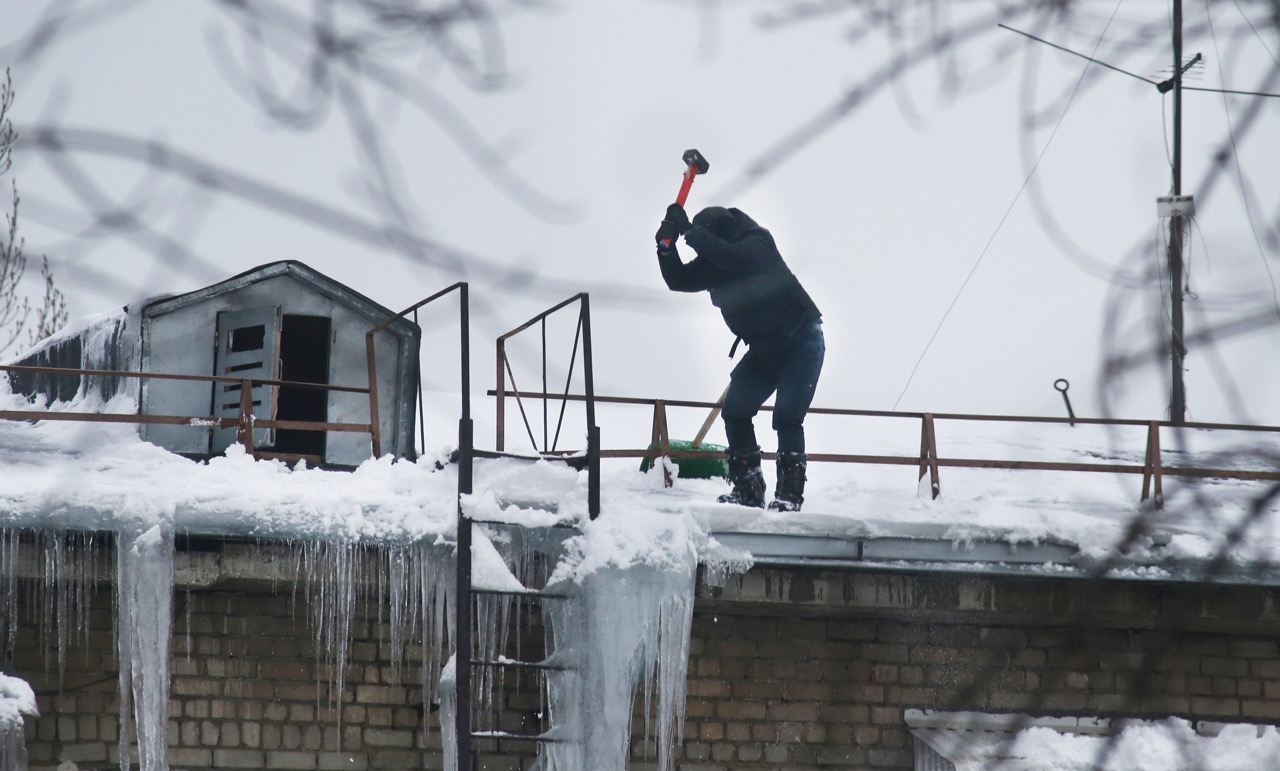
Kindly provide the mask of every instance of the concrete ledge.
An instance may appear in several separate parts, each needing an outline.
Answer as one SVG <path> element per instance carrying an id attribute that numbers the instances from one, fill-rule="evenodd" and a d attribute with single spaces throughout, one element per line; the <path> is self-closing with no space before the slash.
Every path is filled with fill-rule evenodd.
<path id="1" fill-rule="evenodd" d="M 900 618 L 905 614 L 945 623 L 1034 624 L 1135 629 L 1204 631 L 1280 635 L 1280 588 L 1181 583 L 1156 583 L 1093 579 L 933 573 L 756 566 L 742 575 L 731 576 L 718 588 L 700 580 L 697 595 L 699 609 L 713 613 L 781 615 L 819 618 L 834 617 Z"/>

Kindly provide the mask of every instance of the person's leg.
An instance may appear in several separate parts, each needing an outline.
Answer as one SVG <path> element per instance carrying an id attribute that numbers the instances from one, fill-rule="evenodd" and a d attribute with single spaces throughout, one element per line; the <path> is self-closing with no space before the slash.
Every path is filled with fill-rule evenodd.
<path id="1" fill-rule="evenodd" d="M 731 373 L 731 380 L 722 408 L 722 414 L 729 450 L 743 453 L 759 449 L 753 421 L 761 406 L 773 393 L 777 385 L 776 368 L 758 351 L 750 348 Z"/>
<path id="2" fill-rule="evenodd" d="M 769 508 L 781 511 L 799 511 L 803 502 L 807 468 L 803 422 L 812 400 L 825 355 L 825 345 L 820 325 L 798 337 L 781 373 L 775 407 L 773 425 L 778 434 L 777 481 L 774 500 L 769 504 Z"/>
<path id="3" fill-rule="evenodd" d="M 805 453 L 805 445 L 803 425 L 806 414 L 812 402 L 825 357 L 825 341 L 820 325 L 816 325 L 811 329 L 795 337 L 781 368 L 777 383 L 777 394 L 773 418 L 773 427 L 778 433 L 778 453 Z"/>
<path id="4" fill-rule="evenodd" d="M 774 371 L 765 356 L 750 348 L 732 372 L 730 385 L 721 409 L 728 445 L 727 451 L 729 479 L 733 487 L 730 493 L 718 497 L 719 502 L 762 508 L 765 504 L 766 485 L 760 467 L 761 453 L 754 429 L 753 420 L 760 407 L 776 388 Z"/>

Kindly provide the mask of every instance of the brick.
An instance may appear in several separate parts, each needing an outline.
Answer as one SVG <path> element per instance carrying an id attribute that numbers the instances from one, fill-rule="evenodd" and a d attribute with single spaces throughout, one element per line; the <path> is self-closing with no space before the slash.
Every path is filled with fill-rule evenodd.
<path id="1" fill-rule="evenodd" d="M 409 748 L 414 746 L 414 731 L 398 729 L 386 729 L 368 728 L 363 731 L 363 742 L 372 747 Z"/>
<path id="2" fill-rule="evenodd" d="M 317 754 L 317 768 L 321 771 L 364 771 L 369 768 L 368 759 L 363 753 L 321 752 Z"/>
<path id="3" fill-rule="evenodd" d="M 817 703 L 803 702 L 771 703 L 767 709 L 768 719 L 774 721 L 787 721 L 808 722 L 817 721 L 819 709 Z"/>
<path id="4" fill-rule="evenodd" d="M 221 769 L 247 769 L 268 768 L 265 753 L 256 750 L 238 749 L 215 749 L 213 753 L 215 766 Z"/>
<path id="5" fill-rule="evenodd" d="M 264 660 L 258 664 L 258 676 L 264 679 L 275 680 L 307 680 L 314 679 L 310 663 L 303 661 L 279 660 Z"/>
<path id="6" fill-rule="evenodd" d="M 102 742 L 62 744 L 58 755 L 61 761 L 84 762 L 99 762 L 108 760 L 108 744 Z"/>
<path id="7" fill-rule="evenodd" d="M 720 717 L 731 720 L 762 720 L 766 718 L 767 712 L 766 704 L 762 701 L 751 701 L 736 700 L 732 701 L 715 702 L 715 714 Z"/>
<path id="8" fill-rule="evenodd" d="M 356 687 L 355 701 L 361 704 L 371 704 L 402 705 L 407 703 L 407 689 L 403 687 L 371 685 L 360 685 Z"/>
<path id="9" fill-rule="evenodd" d="M 278 750 L 266 752 L 266 759 L 269 769 L 316 769 L 318 765 L 317 753 L 311 752 Z"/>
<path id="10" fill-rule="evenodd" d="M 179 748 L 169 747 L 168 752 L 168 762 L 171 767 L 186 767 L 207 768 L 212 764 L 213 754 L 211 750 L 191 748 Z"/>

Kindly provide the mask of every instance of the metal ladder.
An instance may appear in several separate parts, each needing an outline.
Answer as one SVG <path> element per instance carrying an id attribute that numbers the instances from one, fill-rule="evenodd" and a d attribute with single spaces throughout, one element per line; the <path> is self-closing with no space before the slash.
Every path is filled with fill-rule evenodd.
<path id="1" fill-rule="evenodd" d="M 545 656 L 540 662 L 498 658 L 475 658 L 475 603 L 477 599 L 512 600 L 518 606 L 514 618 L 519 621 L 519 603 L 541 604 L 571 600 L 570 595 L 538 589 L 524 592 L 477 590 L 472 587 L 472 559 L 473 527 L 480 526 L 522 527 L 509 523 L 477 522 L 464 515 L 461 498 L 472 493 L 475 459 L 514 458 L 563 462 L 588 472 L 588 515 L 594 520 L 600 513 L 600 435 L 595 416 L 588 295 L 584 293 L 568 299 L 498 339 L 498 377 L 497 408 L 501 427 L 506 391 L 504 374 L 511 374 L 504 347 L 507 339 L 541 321 L 544 326 L 543 372 L 546 377 L 545 322 L 548 315 L 578 300 L 580 307 L 573 360 L 581 339 L 586 400 L 587 447 L 585 457 L 568 455 L 545 445 L 536 457 L 520 456 L 504 452 L 504 440 L 500 433 L 494 451 L 477 450 L 474 445 L 474 429 L 470 414 L 465 338 L 463 349 L 464 384 L 458 446 L 457 567 L 455 593 L 455 733 L 458 771 L 471 771 L 475 766 L 475 741 L 490 740 L 544 743 L 557 741 L 545 720 L 538 733 L 515 733 L 475 730 L 473 677 L 478 671 L 489 684 L 491 701 L 500 697 L 506 677 L 492 674 L 510 671 L 533 675 L 538 682 L 539 698 L 545 697 L 548 674 L 566 669 L 562 664 L 548 664 Z"/>

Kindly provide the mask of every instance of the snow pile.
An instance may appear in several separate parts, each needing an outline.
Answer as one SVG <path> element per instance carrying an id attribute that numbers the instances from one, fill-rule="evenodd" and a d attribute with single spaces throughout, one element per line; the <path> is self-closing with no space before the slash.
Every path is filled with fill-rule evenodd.
<path id="1" fill-rule="evenodd" d="M 1188 721 L 1171 717 L 1158 723 L 1131 721 L 1114 737 L 1065 733 L 1046 727 L 1029 727 L 1012 735 L 990 732 L 953 732 L 958 745 L 947 753 L 958 771 L 1236 771 L 1280 768 L 1280 734 L 1274 726 L 1224 725 L 1216 736 L 1205 736 L 1197 733 Z"/>
<path id="2" fill-rule="evenodd" d="M 39 716 L 34 691 L 25 680 L 0 673 L 0 769 L 23 771 L 27 768 L 24 722 L 23 716 Z"/>

